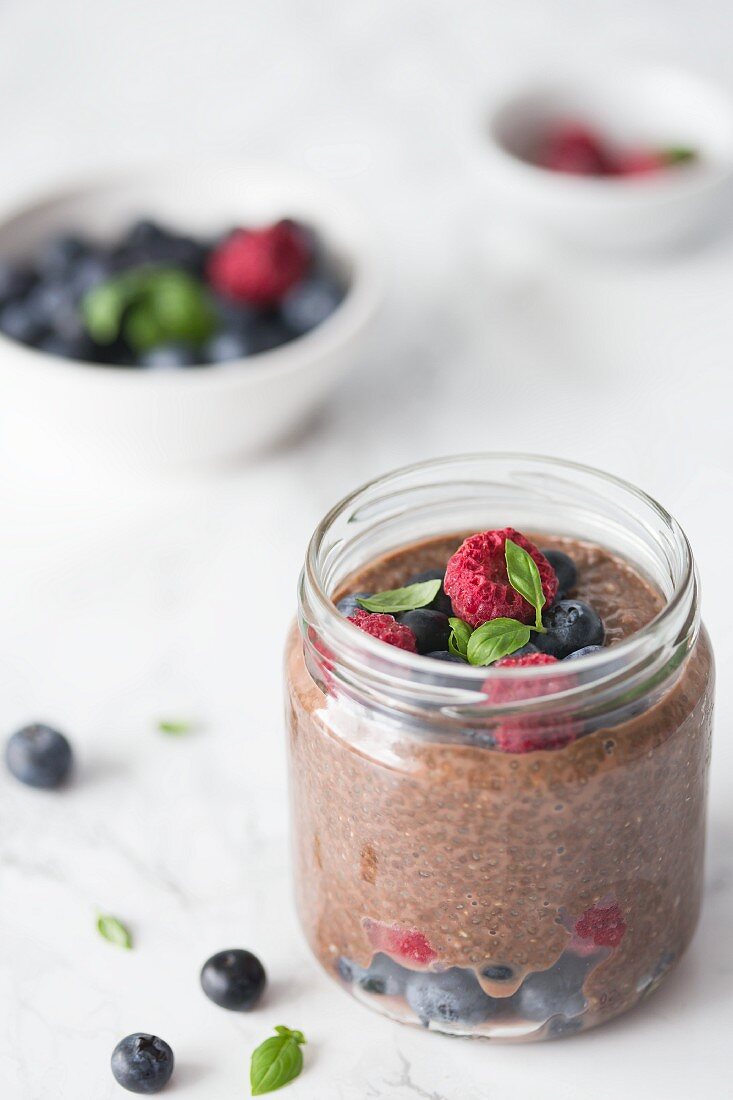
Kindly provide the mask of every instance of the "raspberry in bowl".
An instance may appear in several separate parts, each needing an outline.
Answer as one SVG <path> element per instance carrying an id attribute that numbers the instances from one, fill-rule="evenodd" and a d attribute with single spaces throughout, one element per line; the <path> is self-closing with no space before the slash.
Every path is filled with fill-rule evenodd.
<path id="1" fill-rule="evenodd" d="M 254 452 L 302 424 L 345 371 L 357 363 L 380 301 L 380 283 L 369 229 L 349 204 L 320 180 L 283 170 L 214 165 L 195 169 L 163 169 L 79 186 L 26 206 L 0 221 L 0 375 L 15 398 L 3 412 L 5 443 L 20 459 L 55 466 L 62 454 L 65 467 L 105 470 L 216 463 Z"/>
<path id="2" fill-rule="evenodd" d="M 587 1029 L 628 1010 L 656 987 L 689 945 L 699 913 L 714 670 L 709 641 L 700 623 L 698 582 L 687 539 L 664 509 L 626 483 L 572 463 L 521 456 L 488 455 L 439 460 L 395 472 L 353 493 L 331 511 L 313 535 L 300 585 L 298 622 L 287 641 L 286 669 L 297 902 L 304 933 L 323 968 L 360 1000 L 395 1019 L 446 1033 L 519 1040 L 551 1038 Z"/>

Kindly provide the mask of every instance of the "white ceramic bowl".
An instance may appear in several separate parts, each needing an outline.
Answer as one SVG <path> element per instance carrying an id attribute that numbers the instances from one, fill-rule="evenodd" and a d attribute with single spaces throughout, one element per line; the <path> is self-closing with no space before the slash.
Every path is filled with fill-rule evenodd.
<path id="1" fill-rule="evenodd" d="M 607 70 L 577 71 L 525 80 L 495 99 L 482 133 L 488 150 L 494 197 L 502 199 L 512 211 L 551 234 L 578 245 L 607 249 L 644 249 L 677 244 L 708 232 L 730 212 L 733 195 L 733 102 L 728 94 L 714 85 L 681 70 L 652 66 L 631 69 L 623 66 Z M 616 178 L 582 177 L 548 170 L 530 163 L 527 157 L 551 124 L 569 120 L 586 122 L 621 147 L 691 147 L 698 153 L 695 162 L 642 177 Z"/>
<path id="2" fill-rule="evenodd" d="M 250 453 L 279 438 L 303 422 L 336 381 L 357 360 L 380 301 L 380 284 L 370 231 L 347 202 L 320 181 L 279 169 L 229 166 L 199 168 L 190 166 L 120 176 L 72 188 L 36 202 L 0 220 L 0 255 L 25 256 L 52 234 L 77 228 L 94 238 L 109 239 L 140 216 L 149 216 L 186 233 L 216 234 L 232 225 L 258 223 L 289 215 L 313 225 L 351 284 L 343 302 L 323 324 L 292 343 L 247 359 L 183 371 L 149 371 L 101 366 L 52 357 L 0 335 L 0 375 L 2 428 L 6 451 L 55 455 L 55 462 L 95 462 L 122 467 L 171 466 L 216 463 Z"/>

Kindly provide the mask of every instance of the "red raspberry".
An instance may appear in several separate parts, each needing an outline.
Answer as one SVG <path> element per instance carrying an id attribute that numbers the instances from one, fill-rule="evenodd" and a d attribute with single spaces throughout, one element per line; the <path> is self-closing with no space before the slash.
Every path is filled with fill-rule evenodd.
<path id="1" fill-rule="evenodd" d="M 238 229 L 212 253 L 208 262 L 207 273 L 211 286 L 224 297 L 257 306 L 269 306 L 277 304 L 291 287 L 304 277 L 310 261 L 309 249 L 305 235 L 293 221 L 283 220 L 265 228 L 254 230 Z"/>
<path id="2" fill-rule="evenodd" d="M 569 123 L 557 127 L 548 134 L 537 159 L 538 165 L 552 170 L 572 174 L 590 176 L 605 176 L 615 174 L 615 167 L 611 156 L 598 135 L 588 127 L 580 124 Z"/>
<path id="3" fill-rule="evenodd" d="M 558 581 L 554 570 L 543 554 L 524 536 L 512 528 L 477 533 L 466 539 L 449 561 L 445 573 L 444 590 L 451 599 L 455 614 L 475 628 L 492 619 L 499 617 L 513 618 L 525 623 L 535 622 L 535 610 L 509 583 L 506 568 L 505 551 L 506 540 L 510 539 L 528 552 L 537 565 L 547 606 L 551 604 L 558 591 Z"/>
<path id="4" fill-rule="evenodd" d="M 514 753 L 560 749 L 575 739 L 577 735 L 575 725 L 570 719 L 559 717 L 545 718 L 535 715 L 507 717 L 494 731 L 496 746 L 503 751 Z M 558 691 L 567 686 L 552 678 L 541 681 L 528 679 L 524 682 L 505 682 L 489 678 L 484 685 L 488 702 L 493 705 L 531 700 Z M 516 658 L 508 657 L 496 663 L 498 668 L 535 667 L 558 663 L 555 657 L 540 652 Z"/>
<path id="5" fill-rule="evenodd" d="M 651 151 L 638 150 L 626 153 L 618 158 L 617 169 L 618 174 L 624 176 L 630 176 L 645 175 L 657 172 L 667 167 L 668 163 L 663 154 Z"/>
<path id="6" fill-rule="evenodd" d="M 592 939 L 595 946 L 615 948 L 619 945 L 627 929 L 627 925 L 620 907 L 618 903 L 614 902 L 606 907 L 596 906 L 586 909 L 580 918 L 576 921 L 574 931 L 582 939 Z"/>
<path id="7" fill-rule="evenodd" d="M 416 929 L 406 929 L 396 925 L 364 918 L 363 925 L 370 943 L 374 950 L 383 952 L 400 961 L 426 966 L 437 958 L 437 953 L 432 947 L 424 933 Z"/>
<path id="8" fill-rule="evenodd" d="M 348 619 L 356 626 L 373 637 L 409 652 L 417 653 L 417 647 L 415 635 L 409 628 L 397 622 L 394 616 L 382 613 L 372 614 L 364 610 L 358 610 Z"/>

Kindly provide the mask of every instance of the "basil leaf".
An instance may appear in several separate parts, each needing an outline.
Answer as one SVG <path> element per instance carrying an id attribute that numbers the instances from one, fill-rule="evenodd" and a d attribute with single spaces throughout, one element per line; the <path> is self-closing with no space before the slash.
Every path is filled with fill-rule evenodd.
<path id="1" fill-rule="evenodd" d="M 536 624 L 535 629 L 543 631 L 541 615 L 541 611 L 546 601 L 537 565 L 529 553 L 511 540 L 507 539 L 505 545 L 505 554 L 508 578 L 512 587 L 532 605 L 536 613 Z"/>
<path id="2" fill-rule="evenodd" d="M 113 916 L 107 915 L 100 915 L 97 921 L 97 929 L 100 935 L 116 946 L 126 949 L 132 949 L 132 938 L 130 933 L 123 923 Z"/>
<path id="3" fill-rule="evenodd" d="M 392 590 L 388 590 L 377 593 L 368 598 L 356 598 L 359 605 L 369 611 L 380 613 L 391 613 L 412 610 L 424 607 L 430 603 L 438 593 L 443 582 L 439 579 L 435 579 Z"/>
<path id="4" fill-rule="evenodd" d="M 303 1058 L 300 1046 L 306 1042 L 303 1032 L 282 1026 L 275 1027 L 276 1035 L 265 1040 L 253 1053 L 251 1058 L 250 1079 L 252 1096 L 262 1095 L 280 1088 L 294 1079 L 300 1074 L 303 1064 Z"/>
<path id="5" fill-rule="evenodd" d="M 193 725 L 190 721 L 180 720 L 159 720 L 157 727 L 159 732 L 171 735 L 182 735 L 191 732 Z"/>
<path id="6" fill-rule="evenodd" d="M 449 652 L 466 660 L 467 660 L 467 646 L 473 630 L 469 624 L 457 617 L 450 617 L 449 622 L 451 629 L 449 637 L 448 646 Z"/>
<path id="7" fill-rule="evenodd" d="M 468 642 L 467 651 L 467 659 L 471 665 L 480 666 L 488 665 L 524 646 L 530 640 L 530 628 L 514 619 L 502 617 L 487 622 L 473 631 Z"/>

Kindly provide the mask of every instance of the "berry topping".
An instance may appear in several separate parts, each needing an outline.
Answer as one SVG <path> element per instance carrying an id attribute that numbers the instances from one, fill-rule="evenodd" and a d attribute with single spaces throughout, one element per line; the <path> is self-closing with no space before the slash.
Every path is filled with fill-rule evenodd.
<path id="1" fill-rule="evenodd" d="M 535 715 L 519 715 L 508 717 L 494 731 L 496 747 L 505 752 L 520 753 L 542 750 L 561 749 L 577 737 L 576 725 L 568 719 Z M 565 685 L 552 678 L 540 681 L 528 679 L 524 682 L 501 682 L 490 678 L 484 685 L 488 702 L 494 705 L 532 700 L 561 690 Z M 557 663 L 557 659 L 545 653 L 530 653 L 520 657 L 508 657 L 496 663 L 499 668 L 526 668 L 539 667 Z"/>
<path id="2" fill-rule="evenodd" d="M 424 1026 L 428 1026 L 431 1021 L 469 1025 L 480 1024 L 488 1018 L 495 1004 L 483 991 L 473 971 L 457 967 L 439 973 L 415 973 L 408 980 L 405 998 Z"/>
<path id="3" fill-rule="evenodd" d="M 534 622 L 535 610 L 509 583 L 505 556 L 507 538 L 529 553 L 537 566 L 547 607 L 554 601 L 558 586 L 558 580 L 550 563 L 538 549 L 524 536 L 511 528 L 478 533 L 466 539 L 449 561 L 445 573 L 444 589 L 451 599 L 455 614 L 475 628 L 490 620 L 500 617 L 512 618 L 524 623 Z"/>
<path id="4" fill-rule="evenodd" d="M 432 610 L 438 610 L 449 616 L 453 615 L 453 611 L 451 602 L 448 596 L 446 595 L 442 585 L 445 573 L 445 569 L 430 569 L 411 576 L 406 582 L 407 586 L 433 580 L 441 580 L 441 587 L 436 595 L 430 603 L 426 606 Z"/>
<path id="5" fill-rule="evenodd" d="M 235 1011 L 246 1011 L 252 1009 L 260 999 L 266 984 L 266 973 L 259 959 L 249 951 L 241 949 L 232 949 L 219 952 L 207 960 L 202 969 L 200 976 L 201 986 L 207 997 L 221 1007 Z"/>
<path id="6" fill-rule="evenodd" d="M 439 611 L 424 609 L 418 609 L 405 612 L 399 614 L 399 622 L 410 629 L 416 638 L 417 651 L 422 654 L 447 649 L 450 628 L 448 617 Z"/>
<path id="7" fill-rule="evenodd" d="M 620 907 L 618 903 L 614 902 L 606 906 L 594 906 L 585 910 L 575 924 L 574 931 L 582 939 L 592 939 L 595 946 L 615 948 L 619 945 L 627 929 L 627 925 Z"/>
<path id="8" fill-rule="evenodd" d="M 557 127 L 549 134 L 543 147 L 540 151 L 537 163 L 547 169 L 578 175 L 591 176 L 603 176 L 613 174 L 613 165 L 600 137 L 588 127 L 570 123 Z"/>
<path id="9" fill-rule="evenodd" d="M 417 653 L 417 642 L 414 634 L 409 627 L 397 622 L 393 615 L 382 613 L 372 614 L 360 608 L 349 617 L 349 621 L 363 631 L 380 640 L 409 652 Z"/>
<path id="10" fill-rule="evenodd" d="M 289 290 L 305 276 L 310 260 L 307 238 L 297 225 L 287 219 L 265 228 L 256 230 L 238 229 L 214 251 L 209 259 L 207 271 L 210 282 L 220 294 L 234 300 L 262 306 L 277 304 Z"/>
<path id="11" fill-rule="evenodd" d="M 542 619 L 547 632 L 533 635 L 533 640 L 541 652 L 563 659 L 575 651 L 592 646 L 599 646 L 603 643 L 605 632 L 602 620 L 591 606 L 579 600 L 560 600 L 546 612 Z"/>
<path id="12" fill-rule="evenodd" d="M 424 933 L 415 929 L 406 929 L 396 925 L 370 919 L 364 917 L 363 924 L 369 943 L 376 951 L 380 951 L 401 962 L 426 966 L 437 958 L 437 953 L 432 947 Z"/>
<path id="13" fill-rule="evenodd" d="M 161 1039 L 154 1035 L 142 1033 L 134 1033 L 121 1040 L 114 1049 L 111 1059 L 111 1067 L 113 1075 L 118 1083 L 128 1091 L 139 1094 L 154 1094 L 162 1090 L 171 1078 L 174 1066 L 174 1056 L 171 1047 Z"/>
<path id="14" fill-rule="evenodd" d="M 577 585 L 577 570 L 574 562 L 567 554 L 562 551 L 554 549 L 542 549 L 542 553 L 554 570 L 558 581 L 558 590 L 555 598 L 562 599 Z"/>

